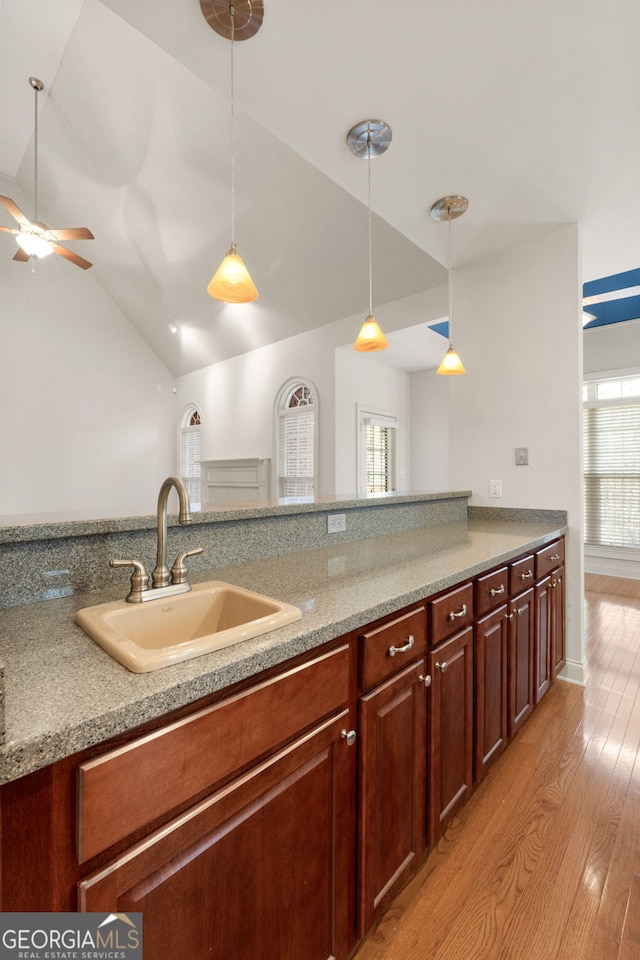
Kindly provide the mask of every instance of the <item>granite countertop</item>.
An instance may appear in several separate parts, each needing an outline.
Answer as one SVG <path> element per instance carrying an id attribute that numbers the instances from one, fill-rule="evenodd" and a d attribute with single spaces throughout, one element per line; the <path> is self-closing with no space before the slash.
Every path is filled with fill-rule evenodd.
<path id="1" fill-rule="evenodd" d="M 108 589 L 6 609 L 0 613 L 0 661 L 4 666 L 5 743 L 0 748 L 0 783 L 18 778 L 88 746 L 103 741 L 297 655 L 552 540 L 567 529 L 555 521 L 486 520 L 472 519 L 399 533 L 205 571 L 192 581 L 221 579 L 300 606 L 303 619 L 261 637 L 147 674 L 131 674 L 86 636 L 73 620 L 77 608 L 123 598 L 121 590 Z"/>

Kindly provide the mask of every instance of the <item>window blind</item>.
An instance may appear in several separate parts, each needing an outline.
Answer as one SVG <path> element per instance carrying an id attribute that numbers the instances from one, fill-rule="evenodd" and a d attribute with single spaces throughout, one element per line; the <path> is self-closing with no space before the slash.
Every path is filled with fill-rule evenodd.
<path id="1" fill-rule="evenodd" d="M 314 490 L 315 430 L 315 416 L 313 408 L 299 407 L 294 410 L 281 414 L 280 425 L 279 460 L 280 492 L 281 497 L 312 497 Z"/>
<path id="2" fill-rule="evenodd" d="M 592 545 L 631 548 L 640 548 L 640 403 L 588 407 L 584 408 L 584 486 L 585 542 Z"/>
<path id="3" fill-rule="evenodd" d="M 389 492 L 395 489 L 394 466 L 394 448 L 395 428 L 380 425 L 367 419 L 366 424 L 365 446 L 366 492 L 371 493 Z"/>
<path id="4" fill-rule="evenodd" d="M 199 508 L 201 499 L 201 469 L 200 465 L 201 447 L 200 427 L 184 427 L 181 432 L 181 454 L 180 458 L 182 479 L 185 485 L 192 508 Z"/>

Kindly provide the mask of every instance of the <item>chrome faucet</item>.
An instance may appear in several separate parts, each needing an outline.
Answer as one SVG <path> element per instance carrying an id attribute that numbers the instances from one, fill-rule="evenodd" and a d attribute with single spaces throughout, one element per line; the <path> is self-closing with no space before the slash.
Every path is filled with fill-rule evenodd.
<path id="1" fill-rule="evenodd" d="M 166 565 L 167 516 L 167 503 L 170 490 L 173 486 L 178 494 L 180 507 L 178 521 L 181 525 L 191 522 L 189 499 L 183 481 L 177 477 L 169 477 L 163 483 L 159 491 L 157 510 L 157 547 L 156 564 L 151 577 L 152 584 L 149 588 L 149 578 L 140 562 L 133 560 L 109 560 L 110 566 L 114 567 L 129 566 L 135 568 L 131 577 L 131 589 L 125 600 L 129 602 L 144 602 L 149 600 L 158 599 L 190 591 L 191 587 L 187 580 L 185 558 L 203 553 L 202 547 L 180 552 L 171 569 Z"/>

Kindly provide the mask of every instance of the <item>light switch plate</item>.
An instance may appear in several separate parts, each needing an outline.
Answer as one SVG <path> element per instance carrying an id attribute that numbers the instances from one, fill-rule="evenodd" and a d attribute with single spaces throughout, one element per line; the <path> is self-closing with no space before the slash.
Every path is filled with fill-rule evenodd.
<path id="1" fill-rule="evenodd" d="M 519 447 L 515 449 L 515 465 L 528 465 L 528 447 Z"/>

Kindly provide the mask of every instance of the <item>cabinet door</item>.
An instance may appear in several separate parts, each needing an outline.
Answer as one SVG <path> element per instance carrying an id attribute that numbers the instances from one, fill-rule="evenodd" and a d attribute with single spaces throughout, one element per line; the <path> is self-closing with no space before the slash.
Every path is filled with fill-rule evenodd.
<path id="1" fill-rule="evenodd" d="M 534 700 L 535 615 L 534 591 L 532 587 L 509 603 L 509 703 L 508 730 L 509 736 L 513 736 L 533 710 Z"/>
<path id="2" fill-rule="evenodd" d="M 507 608 L 505 604 L 491 614 L 479 620 L 475 626 L 475 649 L 474 653 L 476 698 L 475 705 L 475 780 L 480 783 L 491 763 L 504 751 L 507 742 L 508 632 Z"/>
<path id="3" fill-rule="evenodd" d="M 551 574 L 551 608 L 550 612 L 551 618 L 550 643 L 551 649 L 551 661 L 552 677 L 555 678 L 565 663 L 565 618 L 564 614 L 565 604 L 565 584 L 564 567 L 560 568 Z"/>
<path id="4" fill-rule="evenodd" d="M 534 703 L 538 703 L 549 688 L 551 676 L 551 651 L 550 647 L 551 639 L 551 578 L 548 576 L 535 585 L 535 660 L 534 683 Z"/>
<path id="5" fill-rule="evenodd" d="M 81 910 L 118 912 L 143 911 L 144 956 L 166 960 L 285 960 L 345 958 L 354 945 L 353 891 L 355 887 L 355 836 L 354 811 L 356 751 L 340 734 L 350 726 L 350 712 L 344 711 L 212 795 L 79 884 L 79 905 Z"/>
<path id="6" fill-rule="evenodd" d="M 425 664 L 423 660 L 410 666 L 362 698 L 359 705 L 360 757 L 359 897 L 360 911 L 359 932 L 363 937 L 371 927 L 375 917 L 403 884 L 426 848 L 426 698 L 424 680 Z"/>
<path id="7" fill-rule="evenodd" d="M 433 649 L 428 658 L 429 674 L 432 678 L 428 696 L 428 736 L 430 761 L 428 770 L 430 839 L 433 843 L 441 834 L 447 821 L 466 800 L 472 791 L 473 715 L 473 629 L 469 626 Z"/>

